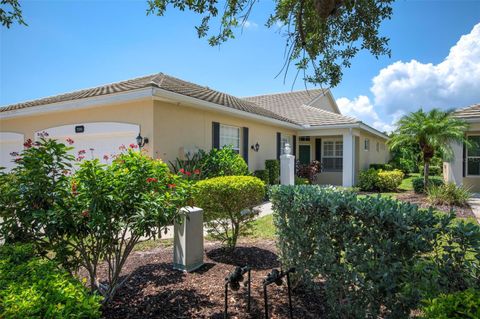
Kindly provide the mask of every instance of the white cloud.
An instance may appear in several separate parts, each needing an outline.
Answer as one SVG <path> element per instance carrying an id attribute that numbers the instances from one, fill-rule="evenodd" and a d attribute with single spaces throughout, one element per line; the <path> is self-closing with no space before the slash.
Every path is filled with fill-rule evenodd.
<path id="1" fill-rule="evenodd" d="M 361 95 L 353 99 L 343 98 L 338 99 L 337 103 L 344 114 L 355 116 L 367 123 L 371 123 L 376 129 L 391 131 L 395 122 L 404 114 L 417 110 L 421 107 L 427 110 L 434 108 L 451 109 L 480 102 L 480 23 L 475 25 L 470 33 L 461 37 L 457 43 L 451 48 L 447 57 L 439 64 L 424 63 L 414 60 L 407 62 L 398 61 L 382 69 L 372 80 L 373 84 L 370 90 L 373 96 L 373 103 L 366 95 Z M 380 118 L 379 114 L 386 114 Z"/>
<path id="2" fill-rule="evenodd" d="M 251 21 L 248 20 L 243 23 L 243 27 L 249 29 L 257 28 L 258 26 L 258 24 L 252 21 Z"/>

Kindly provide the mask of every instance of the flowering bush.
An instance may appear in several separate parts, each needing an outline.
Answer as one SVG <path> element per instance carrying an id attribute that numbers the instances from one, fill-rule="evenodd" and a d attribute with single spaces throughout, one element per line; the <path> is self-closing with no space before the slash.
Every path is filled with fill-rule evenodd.
<path id="1" fill-rule="evenodd" d="M 362 191 L 378 191 L 382 192 L 389 191 L 396 191 L 400 185 L 403 179 L 404 175 L 402 171 L 395 169 L 396 170 L 387 171 L 370 168 L 370 169 L 360 172 L 358 185 Z"/>
<path id="2" fill-rule="evenodd" d="M 190 185 L 188 180 L 182 176 L 170 173 L 167 165 L 131 148 L 114 158 L 110 165 L 101 164 L 98 159 L 79 161 L 76 172 L 70 172 L 73 156 L 67 155 L 70 148 L 53 140 L 41 139 L 39 143 L 24 151 L 12 175 L 1 175 L 0 190 L 8 190 L 4 199 L 0 200 L 0 215 L 3 219 L 1 226 L 3 237 L 9 242 L 21 241 L 34 243 L 40 253 L 50 251 L 54 253 L 53 257 L 67 269 L 74 271 L 81 265 L 89 272 L 91 288 L 104 296 L 104 302 L 109 302 L 116 292 L 129 277 L 120 280 L 120 274 L 126 259 L 136 244 L 144 237 L 150 238 L 160 236 L 162 228 L 173 223 L 179 216 L 179 210 L 190 198 Z M 105 260 L 108 266 L 108 274 L 106 283 L 100 283 L 97 278 L 97 267 Z"/>

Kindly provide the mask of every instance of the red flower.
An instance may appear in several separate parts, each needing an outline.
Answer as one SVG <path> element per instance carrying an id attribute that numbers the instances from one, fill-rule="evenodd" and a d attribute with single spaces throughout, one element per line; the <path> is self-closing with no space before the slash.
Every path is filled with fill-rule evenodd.
<path id="1" fill-rule="evenodd" d="M 79 152 L 78 150 L 78 155 L 83 155 L 87 152 L 84 150 L 80 150 Z"/>
<path id="2" fill-rule="evenodd" d="M 179 171 L 180 173 L 185 174 L 185 171 L 182 167 Z"/>
<path id="3" fill-rule="evenodd" d="M 78 156 L 76 160 L 79 161 L 83 160 L 85 157 L 86 156 Z"/>
<path id="4" fill-rule="evenodd" d="M 103 157 L 104 160 L 107 161 L 108 161 L 109 157 L 106 153 Z"/>
<path id="5" fill-rule="evenodd" d="M 31 148 L 33 143 L 31 139 L 27 139 L 25 143 L 22 145 L 26 148 Z"/>
<path id="6" fill-rule="evenodd" d="M 188 176 L 191 176 L 191 172 L 187 171 L 184 173 Z"/>
<path id="7" fill-rule="evenodd" d="M 194 174 L 199 175 L 201 171 L 199 169 L 195 169 L 194 172 Z"/>
<path id="8" fill-rule="evenodd" d="M 81 211 L 83 212 L 81 213 L 84 218 L 88 218 L 89 216 L 89 211 L 87 210 L 83 210 L 85 211 Z"/>
<path id="9" fill-rule="evenodd" d="M 74 140 L 70 138 L 67 138 L 66 141 L 69 145 L 72 145 L 74 142 Z"/>
<path id="10" fill-rule="evenodd" d="M 15 158 L 14 162 L 17 163 L 21 161 L 21 157 L 16 157 L 18 158 Z"/>
<path id="11" fill-rule="evenodd" d="M 138 145 L 137 145 L 133 143 L 132 143 L 128 146 L 133 149 L 138 148 Z"/>
<path id="12" fill-rule="evenodd" d="M 146 181 L 148 183 L 156 182 L 159 180 L 156 178 L 147 178 Z"/>
<path id="13" fill-rule="evenodd" d="M 176 184 L 168 184 L 168 188 L 172 189 L 176 187 Z"/>

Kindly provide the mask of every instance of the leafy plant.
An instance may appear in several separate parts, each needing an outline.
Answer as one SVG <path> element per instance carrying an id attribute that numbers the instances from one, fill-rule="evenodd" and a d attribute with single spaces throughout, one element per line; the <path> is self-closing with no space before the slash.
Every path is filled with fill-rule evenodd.
<path id="1" fill-rule="evenodd" d="M 429 201 L 434 204 L 445 205 L 450 205 L 463 206 L 467 205 L 467 201 L 471 196 L 471 194 L 467 188 L 462 187 L 458 187 L 453 183 L 448 183 L 443 185 L 437 186 L 431 185 L 427 192 Z"/>
<path id="2" fill-rule="evenodd" d="M 396 191 L 402 182 L 403 178 L 404 178 L 404 174 L 402 171 L 398 170 L 387 171 L 379 170 L 378 173 L 378 178 L 376 187 L 379 191 L 383 192 L 388 191 Z"/>
<path id="3" fill-rule="evenodd" d="M 206 154 L 204 150 L 200 150 L 192 154 L 188 153 L 186 154 L 185 159 L 176 158 L 175 161 L 169 163 L 172 169 L 175 174 L 184 174 L 187 179 L 193 180 L 197 180 L 202 179 L 202 175 L 204 163 L 204 158 Z"/>
<path id="4" fill-rule="evenodd" d="M 208 230 L 212 237 L 222 241 L 232 251 L 236 246 L 237 240 L 239 235 L 246 232 L 256 213 L 254 207 L 262 202 L 265 194 L 265 184 L 259 179 L 255 177 L 245 176 L 225 176 L 204 180 L 199 182 L 195 185 L 196 191 L 194 197 L 194 201 L 196 205 L 204 209 Z"/>
<path id="5" fill-rule="evenodd" d="M 357 185 L 361 190 L 366 191 L 373 191 L 377 189 L 378 179 L 378 173 L 376 169 L 370 168 L 370 169 L 362 171 L 359 174 L 359 178 L 358 185 Z"/>
<path id="6" fill-rule="evenodd" d="M 435 156 L 441 154 L 446 159 L 450 159 L 455 156 L 451 146 L 451 142 L 465 143 L 470 144 L 463 133 L 468 129 L 468 124 L 464 121 L 454 117 L 450 113 L 435 109 L 425 113 L 422 109 L 404 116 L 398 121 L 396 130 L 392 135 L 388 142 L 390 148 L 394 150 L 415 145 L 422 158 L 424 166 L 424 180 L 423 187 L 428 190 L 429 174 L 430 165 Z"/>
<path id="7" fill-rule="evenodd" d="M 415 205 L 380 196 L 360 198 L 352 192 L 340 191 L 330 187 L 310 186 L 274 186 L 271 191 L 280 260 L 285 268 L 295 267 L 297 271 L 296 285 L 318 286 L 318 279 L 322 280 L 321 289 L 328 308 L 327 316 L 333 318 L 408 318 L 412 309 L 418 309 L 421 300 L 433 294 L 462 290 L 472 287 L 479 287 L 480 229 L 478 225 L 453 222 L 455 214 L 437 214 L 432 210 L 421 210 Z"/>
<path id="8" fill-rule="evenodd" d="M 35 249 L 33 245 L 6 245 L 0 247 L 0 317 L 7 319 L 20 318 L 50 318 L 54 319 L 71 318 L 100 318 L 101 297 L 95 294 L 90 295 L 83 285 L 66 271 L 59 268 L 56 263 L 35 256 Z"/>
<path id="9" fill-rule="evenodd" d="M 424 178 L 422 177 L 417 177 L 412 179 L 412 185 L 415 193 L 424 193 L 425 191 L 424 182 Z M 429 177 L 429 185 L 432 186 L 440 186 L 444 184 L 444 182 L 443 178 L 434 176 L 430 176 L 432 177 Z"/>
<path id="10" fill-rule="evenodd" d="M 456 318 L 473 319 L 480 318 L 480 290 L 468 289 L 468 290 L 447 294 L 442 294 L 435 298 L 424 301 L 424 306 L 422 309 L 423 314 L 422 318 L 429 319 L 449 319 Z"/>
<path id="11" fill-rule="evenodd" d="M 304 178 L 296 176 L 295 177 L 295 185 L 308 185 L 310 184 L 310 180 L 309 182 L 308 178 Z"/>
<path id="12" fill-rule="evenodd" d="M 261 180 L 267 185 L 269 184 L 269 172 L 266 170 L 256 170 L 253 175 Z"/>
<path id="13" fill-rule="evenodd" d="M 322 166 L 320 162 L 315 160 L 306 165 L 305 164 L 301 164 L 298 160 L 296 164 L 297 172 L 297 176 L 299 177 L 308 179 L 308 180 L 310 184 L 314 184 L 315 182 L 316 176 L 321 172 Z"/>
<path id="14" fill-rule="evenodd" d="M 242 157 L 238 154 L 230 147 L 225 147 L 221 149 L 213 149 L 209 152 L 204 154 L 201 159 L 202 169 L 201 178 L 209 178 L 221 176 L 244 175 L 249 175 L 248 166 Z"/>
<path id="15" fill-rule="evenodd" d="M 270 159 L 272 160 L 266 160 L 265 163 L 265 167 L 268 172 L 269 180 L 269 184 L 272 185 L 279 184 L 280 180 L 280 162 L 277 160 Z"/>

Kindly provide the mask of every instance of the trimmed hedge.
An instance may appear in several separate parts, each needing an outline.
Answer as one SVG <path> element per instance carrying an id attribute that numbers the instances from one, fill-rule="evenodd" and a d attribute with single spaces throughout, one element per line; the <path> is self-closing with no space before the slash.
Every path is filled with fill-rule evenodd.
<path id="1" fill-rule="evenodd" d="M 196 205 L 204 210 L 204 215 L 209 230 L 208 231 L 213 238 L 220 240 L 230 249 L 234 250 L 239 235 L 248 231 L 248 225 L 255 215 L 253 207 L 261 203 L 265 195 L 265 184 L 259 178 L 248 176 L 224 176 L 200 181 L 195 185 L 196 191 L 194 197 L 194 201 Z"/>
<path id="2" fill-rule="evenodd" d="M 84 286 L 77 280 L 64 270 L 58 268 L 57 264 L 35 256 L 33 245 L 5 245 L 0 248 L 0 317 L 5 319 L 14 318 L 100 318 L 101 297 L 89 294 Z"/>
<path id="3" fill-rule="evenodd" d="M 393 165 L 386 163 L 384 164 L 370 164 L 369 168 L 372 169 L 379 170 L 383 170 L 390 171 L 394 169 Z"/>
<path id="4" fill-rule="evenodd" d="M 400 185 L 404 177 L 404 173 L 399 170 L 385 171 L 371 168 L 367 170 L 360 172 L 358 186 L 361 190 L 366 191 L 378 191 L 382 192 L 389 191 L 396 191 Z"/>
<path id="5" fill-rule="evenodd" d="M 272 185 L 279 184 L 280 180 L 280 162 L 281 161 L 272 159 L 273 160 L 266 160 L 265 163 L 265 167 L 268 172 L 269 180 L 269 184 Z"/>
<path id="6" fill-rule="evenodd" d="M 479 274 L 467 255 L 474 256 L 480 253 L 480 228 L 475 224 L 452 223 L 454 215 L 434 214 L 433 210 L 421 210 L 415 205 L 387 198 L 368 196 L 360 199 L 352 192 L 339 191 L 329 187 L 305 186 L 274 186 L 271 191 L 274 214 L 274 222 L 277 228 L 279 256 L 283 268 L 295 267 L 297 271 L 296 285 L 302 284 L 308 287 L 321 287 L 321 293 L 327 305 L 326 315 L 331 318 L 408 318 L 412 309 L 418 309 L 421 300 L 440 292 L 455 291 L 480 284 Z M 442 245 L 439 249 L 434 245 Z"/>
<path id="7" fill-rule="evenodd" d="M 269 172 L 266 170 L 256 170 L 253 175 L 261 180 L 266 184 L 268 185 L 269 183 Z"/>
<path id="8" fill-rule="evenodd" d="M 412 185 L 415 193 L 423 193 L 425 192 L 424 187 L 424 178 L 422 177 L 417 177 L 413 179 L 412 180 Z M 430 186 L 440 186 L 444 185 L 444 181 L 442 177 L 430 176 L 429 178 L 429 182 Z"/>

